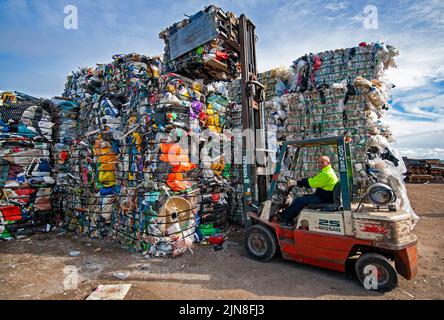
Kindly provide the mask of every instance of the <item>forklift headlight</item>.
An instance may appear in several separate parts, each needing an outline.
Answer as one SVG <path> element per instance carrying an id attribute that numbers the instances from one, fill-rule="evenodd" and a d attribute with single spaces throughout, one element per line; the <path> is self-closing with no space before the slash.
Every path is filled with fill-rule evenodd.
<path id="1" fill-rule="evenodd" d="M 396 201 L 396 196 L 392 188 L 385 184 L 381 183 L 377 183 L 368 187 L 366 193 L 371 202 L 375 205 L 379 206 L 383 206 L 388 205 Z"/>

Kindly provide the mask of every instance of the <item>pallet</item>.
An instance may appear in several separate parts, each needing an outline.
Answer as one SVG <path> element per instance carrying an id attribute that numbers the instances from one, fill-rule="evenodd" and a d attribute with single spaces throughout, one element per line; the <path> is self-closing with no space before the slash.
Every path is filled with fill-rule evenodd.
<path id="1" fill-rule="evenodd" d="M 426 174 L 421 175 L 417 174 L 413 174 L 413 175 L 408 176 L 408 182 L 413 183 L 424 183 L 431 182 L 433 179 L 434 178 L 430 175 L 424 175 Z"/>

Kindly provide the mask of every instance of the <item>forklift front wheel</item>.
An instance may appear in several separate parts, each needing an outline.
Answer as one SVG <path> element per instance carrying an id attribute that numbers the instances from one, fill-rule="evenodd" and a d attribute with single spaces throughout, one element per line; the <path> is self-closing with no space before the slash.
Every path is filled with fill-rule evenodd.
<path id="1" fill-rule="evenodd" d="M 250 227 L 246 230 L 244 241 L 244 246 L 248 256 L 256 260 L 263 262 L 269 261 L 271 259 L 275 256 L 277 249 L 277 241 L 275 235 L 271 229 L 266 226 L 259 224 L 257 224 Z"/>
<path id="2" fill-rule="evenodd" d="M 387 292 L 396 288 L 398 281 L 397 271 L 387 258 L 380 254 L 374 253 L 364 253 L 357 261 L 355 267 L 356 273 L 358 278 L 365 288 L 369 290 L 374 290 L 382 292 Z"/>

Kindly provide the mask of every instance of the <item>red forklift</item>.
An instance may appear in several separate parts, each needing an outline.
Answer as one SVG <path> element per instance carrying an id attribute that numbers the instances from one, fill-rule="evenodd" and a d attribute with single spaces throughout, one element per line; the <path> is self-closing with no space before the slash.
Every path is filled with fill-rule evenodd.
<path id="1" fill-rule="evenodd" d="M 350 151 L 350 146 L 346 137 L 333 137 L 295 141 L 284 141 L 280 147 L 279 156 L 274 174 L 267 173 L 267 153 L 276 151 L 267 149 L 264 98 L 264 86 L 257 81 L 254 24 L 242 14 L 240 18 L 240 39 L 242 74 L 242 117 L 243 129 L 258 133 L 261 137 L 253 139 L 244 138 L 242 163 L 244 195 L 243 200 L 244 221 L 245 225 L 244 247 L 249 257 L 264 262 L 271 260 L 279 250 L 284 259 L 338 271 L 344 272 L 352 266 L 359 280 L 366 289 L 385 292 L 394 289 L 398 283 L 398 273 L 408 280 L 415 278 L 417 271 L 417 238 L 412 232 L 414 220 L 410 215 L 394 208 L 395 195 L 390 186 L 378 183 L 370 186 L 357 204 L 353 198 L 353 180 Z M 282 164 L 288 152 L 296 151 L 292 160 L 296 162 L 301 148 L 327 146 L 334 146 L 338 156 L 338 170 L 340 180 L 333 190 L 333 203 L 313 205 L 306 207 L 298 216 L 293 227 L 283 225 L 277 222 L 277 215 L 284 205 L 286 197 L 275 197 L 281 174 Z M 253 156 L 253 161 L 247 160 Z"/>

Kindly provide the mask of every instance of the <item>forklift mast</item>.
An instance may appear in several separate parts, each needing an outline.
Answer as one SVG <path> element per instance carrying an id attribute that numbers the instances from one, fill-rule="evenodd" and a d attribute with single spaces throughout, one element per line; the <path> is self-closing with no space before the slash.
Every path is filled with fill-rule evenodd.
<path id="1" fill-rule="evenodd" d="M 256 49 L 255 46 L 256 42 L 255 27 L 253 23 L 242 13 L 239 22 L 240 54 L 241 62 L 241 87 L 242 109 L 242 128 L 244 134 L 242 140 L 243 204 L 243 216 L 245 227 L 251 226 L 251 219 L 246 213 L 255 209 L 257 205 L 263 202 L 267 199 L 267 195 L 269 180 L 266 168 L 266 151 L 267 153 L 265 112 L 264 101 L 264 86 L 257 81 Z"/>

